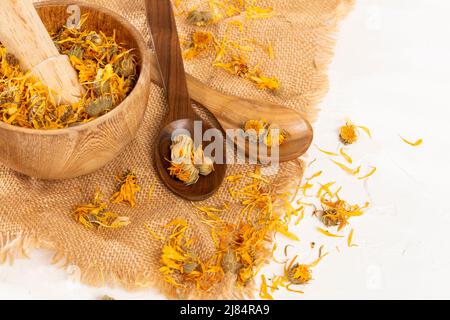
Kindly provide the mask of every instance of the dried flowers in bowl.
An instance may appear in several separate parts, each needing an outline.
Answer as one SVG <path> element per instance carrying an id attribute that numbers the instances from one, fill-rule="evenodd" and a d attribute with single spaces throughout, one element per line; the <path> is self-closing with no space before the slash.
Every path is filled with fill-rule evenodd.
<path id="1" fill-rule="evenodd" d="M 102 167 L 116 157 L 129 143 L 135 136 L 142 122 L 147 106 L 150 87 L 150 64 L 147 45 L 139 32 L 124 18 L 101 6 L 83 2 L 77 3 L 83 20 L 79 30 L 63 28 L 67 21 L 67 6 L 74 2 L 59 0 L 34 4 L 48 31 L 63 54 L 68 54 L 86 90 L 86 95 L 75 105 L 61 105 L 49 98 L 47 89 L 23 70 L 18 67 L 13 56 L 9 55 L 5 49 L 1 48 L 0 77 L 3 81 L 0 87 L 0 147 L 4 151 L 0 153 L 0 162 L 11 169 L 32 177 L 44 179 L 66 179 L 88 174 Z"/>
<path id="2" fill-rule="evenodd" d="M 54 41 L 61 54 L 69 56 L 71 63 L 77 72 L 80 82 L 87 91 L 78 103 L 71 105 L 59 104 L 54 100 L 49 91 L 40 81 L 33 77 L 26 71 L 20 69 L 17 59 L 13 56 L 0 44 L 0 120 L 6 123 L 26 128 L 39 129 L 59 129 L 77 125 L 88 122 L 112 110 L 124 100 L 134 87 L 137 79 L 137 62 L 133 50 L 117 42 L 115 32 L 108 35 L 102 32 L 97 32 L 84 27 L 84 23 L 88 18 L 87 14 L 82 20 L 79 28 L 70 28 L 62 26 L 60 30 L 52 35 Z"/>
<path id="3" fill-rule="evenodd" d="M 187 186 L 195 184 L 200 177 L 200 175 L 206 176 L 214 171 L 214 163 L 212 159 L 204 155 L 203 149 L 201 145 L 194 149 L 194 142 L 190 136 L 186 135 L 179 135 L 172 139 L 171 154 L 171 165 L 168 170 L 171 176 L 176 178 L 181 181 Z"/>
<path id="4" fill-rule="evenodd" d="M 247 137 L 249 137 L 250 141 L 257 143 L 262 142 L 269 147 L 282 145 L 288 137 L 288 133 L 280 128 L 277 124 L 272 124 L 265 120 L 248 120 L 244 125 L 244 131 Z"/>

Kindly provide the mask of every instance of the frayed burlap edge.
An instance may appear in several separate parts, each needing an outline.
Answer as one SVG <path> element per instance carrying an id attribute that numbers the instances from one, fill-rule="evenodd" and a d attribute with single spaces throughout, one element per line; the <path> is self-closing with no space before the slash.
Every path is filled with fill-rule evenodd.
<path id="1" fill-rule="evenodd" d="M 204 292 L 179 290 L 163 281 L 159 276 L 143 272 L 133 274 L 126 270 L 115 270 L 93 266 L 84 266 L 76 265 L 70 253 L 58 248 L 53 244 L 43 240 L 40 235 L 20 233 L 0 233 L 0 264 L 8 263 L 13 264 L 15 259 L 29 258 L 27 253 L 34 249 L 46 249 L 55 253 L 51 262 L 67 271 L 75 269 L 79 270 L 79 279 L 81 283 L 96 287 L 118 285 L 128 291 L 152 287 L 157 288 L 166 296 L 173 299 L 181 298 L 186 299 L 236 299 L 253 298 L 255 290 L 254 284 L 250 284 L 245 288 L 237 288 L 235 284 L 235 276 L 227 274 L 222 282 L 214 287 L 212 291 Z M 346 0 L 342 2 L 326 28 L 328 33 L 318 41 L 322 50 L 320 55 L 316 58 L 315 65 L 317 72 L 313 80 L 316 91 L 307 97 L 311 109 L 308 114 L 312 121 L 316 120 L 320 110 L 316 107 L 322 100 L 329 90 L 328 67 L 333 58 L 336 41 L 335 37 L 339 28 L 339 23 L 353 8 L 355 0 Z M 279 185 L 287 185 L 293 182 L 281 179 Z M 300 170 L 305 169 L 301 161 L 293 161 L 298 163 Z M 296 176 L 291 172 L 286 172 L 286 176 Z"/>

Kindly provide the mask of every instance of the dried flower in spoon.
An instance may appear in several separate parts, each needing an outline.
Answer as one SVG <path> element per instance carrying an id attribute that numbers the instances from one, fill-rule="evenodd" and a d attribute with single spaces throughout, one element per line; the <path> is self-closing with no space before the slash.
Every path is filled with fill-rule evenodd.
<path id="1" fill-rule="evenodd" d="M 282 145 L 286 140 L 288 136 L 286 132 L 278 127 L 278 125 L 269 123 L 265 120 L 249 120 L 244 124 L 244 128 L 246 136 L 253 142 L 263 142 L 266 146 L 271 147 L 277 145 Z"/>
<path id="2" fill-rule="evenodd" d="M 191 137 L 184 135 L 179 135 L 172 139 L 171 152 L 171 167 L 168 169 L 171 176 L 174 177 L 183 182 L 188 186 L 196 183 L 201 175 L 206 176 L 213 172 L 214 168 L 214 164 L 213 160 L 205 156 L 201 144 L 194 152 L 194 143 Z"/>
<path id="3" fill-rule="evenodd" d="M 214 163 L 212 159 L 208 157 L 205 156 L 204 153 L 202 146 L 200 145 L 194 153 L 194 158 L 193 156 L 194 164 L 199 171 L 201 175 L 206 176 L 213 172 L 214 170 Z"/>
<path id="4" fill-rule="evenodd" d="M 284 130 L 280 129 L 277 125 L 273 124 L 271 125 L 270 125 L 267 131 L 267 134 L 264 139 L 264 143 L 269 147 L 282 145 L 286 140 L 287 138 L 287 134 Z"/>

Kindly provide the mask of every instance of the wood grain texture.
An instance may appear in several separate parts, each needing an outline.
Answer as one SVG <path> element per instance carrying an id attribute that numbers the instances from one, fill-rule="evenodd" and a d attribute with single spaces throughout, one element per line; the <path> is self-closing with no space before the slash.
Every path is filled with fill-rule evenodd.
<path id="1" fill-rule="evenodd" d="M 47 87 L 51 88 L 57 102 L 61 99 L 65 102 L 71 104 L 79 101 L 84 92 L 84 90 L 78 80 L 76 72 L 72 66 L 67 56 L 60 55 L 33 5 L 32 0 L 2 0 L 0 3 L 0 41 L 7 49 L 11 53 L 19 60 L 22 70 L 30 71 L 42 81 Z"/>
<path id="2" fill-rule="evenodd" d="M 49 31 L 55 31 L 65 24 L 68 17 L 66 12 L 68 4 L 78 4 L 82 14 L 89 13 L 90 17 L 86 23 L 86 28 L 102 31 L 109 34 L 116 28 L 118 41 L 123 42 L 131 48 L 136 48 L 139 70 L 139 78 L 134 89 L 122 103 L 109 113 L 89 123 L 67 129 L 51 130 L 36 130 L 17 127 L 0 122 L 0 162 L 16 171 L 33 177 L 45 179 L 64 179 L 76 177 L 90 173 L 102 167 L 115 158 L 131 141 L 135 136 L 141 124 L 147 106 L 150 86 L 150 63 L 145 42 L 137 30 L 122 17 L 102 7 L 77 1 L 48 1 L 36 5 L 39 14 Z"/>
<path id="3" fill-rule="evenodd" d="M 151 31 L 154 45 L 161 75 L 160 79 L 166 92 L 169 110 L 167 115 L 166 122 L 156 143 L 155 156 L 155 162 L 157 170 L 162 180 L 170 190 L 180 197 L 193 201 L 205 200 L 214 194 L 220 187 L 225 177 L 226 166 L 223 159 L 216 158 L 213 172 L 206 177 L 202 176 L 194 185 L 188 186 L 177 179 L 170 176 L 168 169 L 171 165 L 169 160 L 171 159 L 170 148 L 174 132 L 181 129 L 186 130 L 194 137 L 194 121 L 199 119 L 192 106 L 187 87 L 183 61 L 172 6 L 170 0 L 146 0 L 147 17 Z M 218 143 L 224 145 L 223 137 L 221 133 Z M 203 129 L 206 130 L 210 128 L 203 123 Z M 205 149 L 209 144 L 203 143 Z"/>
<path id="4" fill-rule="evenodd" d="M 167 94 L 167 100 L 169 111 L 166 120 L 167 124 L 175 120 L 186 118 L 195 119 L 197 116 L 192 108 L 187 87 L 183 60 L 173 12 L 170 1 L 160 0 L 146 0 L 147 16 L 152 35 L 154 48 L 158 62 L 162 81 L 162 85 Z"/>
<path id="5" fill-rule="evenodd" d="M 190 75 L 186 75 L 188 90 L 190 97 L 195 101 L 210 111 L 216 118 L 224 130 L 235 130 L 242 129 L 245 122 L 249 120 L 256 120 L 265 119 L 271 123 L 275 123 L 288 132 L 289 136 L 286 142 L 280 146 L 279 153 L 279 162 L 285 162 L 297 159 L 307 152 L 313 141 L 313 129 L 309 121 L 300 113 L 292 109 L 279 105 L 265 101 L 257 101 L 224 94 L 209 87 Z M 152 65 L 152 81 L 162 86 L 162 80 L 160 74 L 158 74 L 158 63 L 156 57 L 149 52 Z M 261 162 L 270 162 L 271 153 L 269 148 L 266 158 L 258 153 L 258 160 Z M 239 146 L 248 156 L 249 150 L 249 144 L 243 146 Z"/>

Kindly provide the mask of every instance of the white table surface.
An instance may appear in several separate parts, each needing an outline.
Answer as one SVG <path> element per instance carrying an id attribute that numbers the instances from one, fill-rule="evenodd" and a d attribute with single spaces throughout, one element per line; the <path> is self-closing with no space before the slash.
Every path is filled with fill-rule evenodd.
<path id="1" fill-rule="evenodd" d="M 450 2 L 441 0 L 358 0 L 355 9 L 343 23 L 338 38 L 335 58 L 330 68 L 331 89 L 321 106 L 324 111 L 316 128 L 316 144 L 324 148 L 337 150 L 338 144 L 336 130 L 347 117 L 372 129 L 373 140 L 364 138 L 349 151 L 360 164 L 378 166 L 378 172 L 365 184 L 347 176 L 313 148 L 309 159 L 321 158 L 316 167 L 327 171 L 322 181 L 338 180 L 344 187 L 344 195 L 352 201 L 364 203 L 369 198 L 372 206 L 365 216 L 351 220 L 358 248 L 347 248 L 345 239 L 331 240 L 317 233 L 312 224 L 317 223 L 309 218 L 294 231 L 299 233 L 302 241 L 292 253 L 299 252 L 305 263 L 314 260 L 318 252 L 309 250 L 309 243 L 325 244 L 330 253 L 314 271 L 314 280 L 306 287 L 304 296 L 279 292 L 274 296 L 279 299 L 327 299 L 350 298 L 356 299 L 435 298 L 449 298 L 450 242 L 447 235 L 450 218 L 448 203 L 448 183 L 450 179 L 447 166 L 450 162 L 450 141 L 448 131 L 450 127 L 449 97 L 450 89 L 450 26 L 448 19 Z M 64 271 L 50 264 L 51 252 L 33 251 L 30 260 L 17 260 L 13 266 L 0 266 L 0 299 L 95 299 L 107 294 L 119 299 L 164 299 L 155 289 L 131 293 L 118 289 L 88 287 L 80 284 Z M 424 138 L 424 146 L 413 148 L 400 141 L 399 134 L 412 140 Z M 264 270 L 267 275 L 280 272 L 280 266 L 274 265 Z"/>

